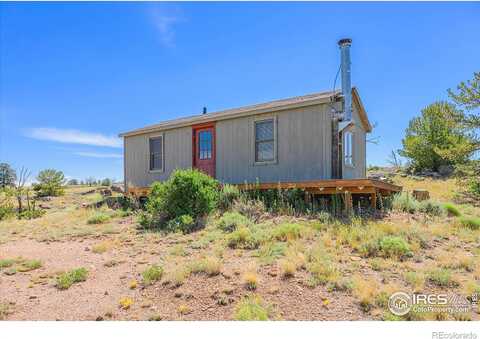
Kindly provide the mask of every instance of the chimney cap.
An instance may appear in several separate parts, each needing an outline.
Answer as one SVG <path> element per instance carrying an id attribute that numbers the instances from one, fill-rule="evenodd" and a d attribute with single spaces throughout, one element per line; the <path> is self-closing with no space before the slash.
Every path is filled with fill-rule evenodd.
<path id="1" fill-rule="evenodd" d="M 338 45 L 342 47 L 343 46 L 347 45 L 351 45 L 352 41 L 352 39 L 348 38 L 343 38 L 338 41 Z"/>

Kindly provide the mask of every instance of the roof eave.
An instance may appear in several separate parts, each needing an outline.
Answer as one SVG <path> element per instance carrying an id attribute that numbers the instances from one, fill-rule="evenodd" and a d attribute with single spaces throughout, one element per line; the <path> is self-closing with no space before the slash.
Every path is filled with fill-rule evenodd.
<path id="1" fill-rule="evenodd" d="M 190 118 L 185 118 L 181 121 L 174 120 L 130 131 L 119 134 L 119 137 L 127 137 L 149 133 L 190 126 L 196 124 L 224 120 L 253 115 L 298 108 L 330 102 L 332 97 L 336 97 L 339 93 L 332 93 L 331 95 L 320 98 L 310 100 L 297 103 L 287 104 L 279 106 L 248 110 L 233 114 L 226 112 L 223 114 L 219 112 L 203 115 L 194 116 Z"/>
<path id="2" fill-rule="evenodd" d="M 358 106 L 359 110 L 359 115 L 363 125 L 367 133 L 370 133 L 373 129 L 373 128 L 370 122 L 366 111 L 361 100 L 360 96 L 356 87 L 352 87 L 352 96 L 356 102 Z"/>

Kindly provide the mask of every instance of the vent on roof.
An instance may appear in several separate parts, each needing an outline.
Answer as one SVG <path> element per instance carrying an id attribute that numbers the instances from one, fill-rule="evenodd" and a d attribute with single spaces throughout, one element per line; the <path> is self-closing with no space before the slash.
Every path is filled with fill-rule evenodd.
<path id="1" fill-rule="evenodd" d="M 207 112 L 207 107 L 203 107 L 203 109 L 202 114 L 206 114 Z"/>

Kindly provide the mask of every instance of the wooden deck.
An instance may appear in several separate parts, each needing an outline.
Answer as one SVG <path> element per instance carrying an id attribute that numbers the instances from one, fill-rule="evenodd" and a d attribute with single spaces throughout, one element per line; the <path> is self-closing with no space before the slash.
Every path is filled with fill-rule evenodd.
<path id="1" fill-rule="evenodd" d="M 300 188 L 314 194 L 336 194 L 348 192 L 355 194 L 362 194 L 381 193 L 383 196 L 402 191 L 402 187 L 381 181 L 372 179 L 328 179 L 326 180 L 322 180 L 299 182 L 260 183 L 258 184 L 243 184 L 237 185 L 240 189 L 245 190 L 258 189 L 262 190 L 269 189 L 283 189 Z"/>
<path id="2" fill-rule="evenodd" d="M 262 190 L 271 189 L 287 189 L 298 188 L 303 189 L 312 195 L 330 195 L 341 194 L 345 195 L 345 201 L 348 205 L 352 203 L 352 194 L 362 194 L 369 195 L 372 208 L 377 208 L 377 195 L 386 196 L 402 191 L 402 187 L 382 181 L 371 179 L 327 179 L 325 180 L 321 180 L 301 182 L 260 183 L 256 184 L 246 184 L 236 185 L 243 190 L 249 190 L 258 189 Z"/>
<path id="3" fill-rule="evenodd" d="M 255 189 L 259 190 L 274 189 L 287 189 L 298 188 L 303 189 L 312 195 L 323 195 L 344 194 L 350 196 L 353 194 L 363 194 L 370 195 L 372 207 L 376 205 L 377 195 L 387 196 L 401 191 L 403 187 L 381 181 L 372 179 L 328 179 L 326 180 L 320 180 L 300 182 L 285 182 L 269 183 L 247 184 L 241 184 L 235 185 L 242 190 L 251 190 Z M 149 191 L 150 187 L 130 187 L 126 193 L 138 197 L 146 196 Z"/>

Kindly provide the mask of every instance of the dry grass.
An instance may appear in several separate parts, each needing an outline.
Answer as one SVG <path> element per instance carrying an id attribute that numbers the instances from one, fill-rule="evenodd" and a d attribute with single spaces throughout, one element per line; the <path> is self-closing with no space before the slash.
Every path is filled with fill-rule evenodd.
<path id="1" fill-rule="evenodd" d="M 179 314 L 184 315 L 191 313 L 191 309 L 188 305 L 182 304 L 178 306 L 177 310 Z"/>
<path id="2" fill-rule="evenodd" d="M 243 277 L 243 281 L 244 285 L 247 290 L 252 290 L 252 291 L 257 289 L 259 281 L 258 275 L 255 268 L 251 268 L 246 272 L 244 273 Z"/>
<path id="3" fill-rule="evenodd" d="M 109 233 L 110 232 L 119 233 L 123 227 L 115 222 L 113 225 L 107 225 L 97 224 L 87 225 L 88 220 L 99 213 L 106 214 L 111 214 L 109 210 L 104 208 L 97 210 L 84 208 L 81 204 L 90 203 L 93 198 L 98 201 L 98 193 L 83 195 L 79 194 L 93 189 L 90 187 L 72 187 L 67 188 L 64 196 L 56 197 L 46 203 L 42 202 L 41 204 L 48 205 L 47 213 L 39 218 L 28 220 L 23 219 L 19 220 L 15 218 L 0 221 L 0 244 L 15 239 L 26 236 L 41 241 L 53 241 L 76 237 L 96 236 Z"/>
<path id="4" fill-rule="evenodd" d="M 75 241 L 79 237 L 92 237 L 79 246 L 91 248 L 91 252 L 84 255 L 101 261 L 100 268 L 114 273 L 130 265 L 116 265 L 126 261 L 142 265 L 160 260 L 163 266 L 148 267 L 143 274 L 143 285 L 139 287 L 140 280 L 122 280 L 123 293 L 161 293 L 169 296 L 180 291 L 174 288 L 183 285 L 182 290 L 191 291 L 195 298 L 190 306 L 181 303 L 188 300 L 186 294 L 169 307 L 169 311 L 145 309 L 144 320 L 158 311 L 165 318 L 188 314 L 197 315 L 197 306 L 207 307 L 195 293 L 222 280 L 239 283 L 228 295 L 218 288 L 219 298 L 207 301 L 215 307 L 224 307 L 232 318 L 246 320 L 272 319 L 269 307 L 265 300 L 286 305 L 290 302 L 282 291 L 293 286 L 300 289 L 322 285 L 323 306 L 335 313 L 336 304 L 328 293 L 334 293 L 342 303 L 345 296 L 349 301 L 349 311 L 366 319 L 389 319 L 385 306 L 391 293 L 396 289 L 408 292 L 436 293 L 446 290 L 467 295 L 479 290 L 480 272 L 479 255 L 480 231 L 461 226 L 454 218 L 435 218 L 393 212 L 382 219 L 366 219 L 354 218 L 350 221 L 329 220 L 325 223 L 312 219 L 262 214 L 260 223 L 253 218 L 246 226 L 240 223 L 234 227 L 218 228 L 220 215 L 215 214 L 209 217 L 206 228 L 190 234 L 162 234 L 155 232 L 140 232 L 131 223 L 125 224 L 126 219 L 114 218 L 106 225 L 87 225 L 87 220 L 98 211 L 76 207 L 89 196 L 72 195 L 67 189 L 67 195 L 59 202 L 52 200 L 52 206 L 43 217 L 26 222 L 12 219 L 12 226 L 0 221 L 0 241 L 29 237 L 40 240 L 56 240 Z M 23 275 L 16 269 L 28 261 L 23 258 L 0 258 L 0 273 Z M 440 314 L 411 314 L 408 319 L 438 319 Z M 462 215 L 471 216 L 479 215 L 479 209 L 461 206 Z M 31 277 L 29 287 L 34 288 L 47 279 Z M 289 306 L 282 306 L 282 314 L 290 315 Z M 73 294 L 91 284 L 85 284 L 69 292 Z M 258 297 L 243 298 L 254 290 Z M 133 305 L 132 300 L 120 308 L 129 309 Z M 101 213 L 113 215 L 113 211 L 101 209 Z M 303 290 L 303 296 L 318 290 Z M 116 298 L 110 309 L 118 307 Z M 132 272 L 122 272 L 128 278 Z M 128 313 L 119 311 L 122 318 Z M 105 253 L 102 257 L 91 253 Z M 146 267 L 140 266 L 139 273 Z M 189 279 L 192 273 L 197 275 Z"/>
<path id="5" fill-rule="evenodd" d="M 184 283 L 191 273 L 191 268 L 188 266 L 177 265 L 167 273 L 165 280 L 166 281 L 170 282 L 174 287 L 178 287 L 184 284 Z"/>
<path id="6" fill-rule="evenodd" d="M 209 276 L 214 276 L 220 274 L 222 268 L 222 264 L 220 260 L 215 257 L 209 256 L 202 259 L 192 263 L 191 268 L 191 272 L 194 273 L 205 273 Z"/>
<path id="7" fill-rule="evenodd" d="M 360 306 L 365 312 L 369 312 L 372 308 L 374 306 L 377 295 L 379 291 L 378 283 L 375 279 L 371 278 L 366 278 L 358 275 L 353 278 L 353 289 L 354 295 L 358 298 Z"/>
<path id="8" fill-rule="evenodd" d="M 454 197 L 457 190 L 457 184 L 455 179 L 439 179 L 425 178 L 422 180 L 415 180 L 410 177 L 405 177 L 395 176 L 393 179 L 395 184 L 402 186 L 404 191 L 411 191 L 415 189 L 424 189 L 428 190 L 432 199 L 437 200 L 443 202 L 448 202 L 452 201 Z"/>

